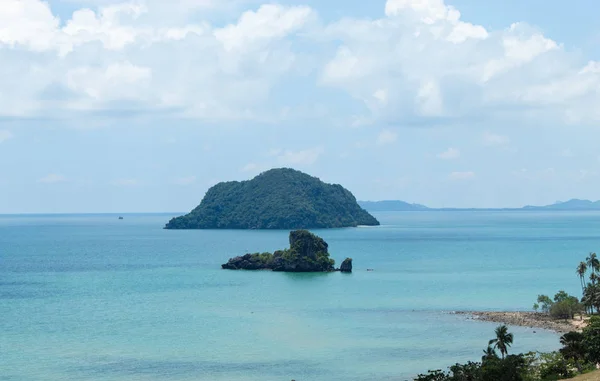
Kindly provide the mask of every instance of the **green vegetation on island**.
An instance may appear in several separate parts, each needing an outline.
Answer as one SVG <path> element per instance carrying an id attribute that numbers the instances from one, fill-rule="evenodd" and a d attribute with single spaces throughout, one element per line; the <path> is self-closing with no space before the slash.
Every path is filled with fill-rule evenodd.
<path id="1" fill-rule="evenodd" d="M 559 319 L 573 319 L 576 314 L 583 314 L 584 312 L 589 314 L 600 313 L 600 261 L 595 253 L 591 253 L 575 268 L 580 281 L 582 290 L 582 295 L 581 302 L 577 297 L 572 296 L 561 290 L 555 295 L 553 299 L 546 295 L 538 295 L 537 302 L 533 305 L 533 309 L 537 312 L 539 310 L 543 313 L 549 314 L 552 318 Z M 585 280 L 589 269 L 589 277 L 587 281 Z"/>
<path id="2" fill-rule="evenodd" d="M 232 258 L 226 263 L 222 265 L 222 269 L 237 270 L 269 270 L 287 272 L 328 272 L 335 271 L 335 261 L 329 257 L 328 244 L 321 238 L 313 234 L 306 230 L 298 230 L 290 232 L 289 239 L 290 246 L 288 249 L 275 251 L 273 254 L 269 253 L 259 253 L 249 254 Z M 348 258 L 342 264 L 340 271 L 345 272 L 352 272 L 352 259 Z"/>
<path id="3" fill-rule="evenodd" d="M 540 309 L 542 313 L 550 314 L 548 315 L 555 319 L 574 319 L 575 315 L 584 312 L 584 305 L 579 301 L 577 297 L 569 295 L 564 291 L 560 291 L 555 294 L 553 299 L 546 295 L 538 295 L 537 302 L 532 306 L 537 313 Z"/>
<path id="4" fill-rule="evenodd" d="M 558 291 L 552 299 L 546 295 L 539 295 L 533 307 L 542 322 L 548 319 L 571 321 L 579 316 L 581 330 L 572 325 L 573 330 L 564 334 L 559 338 L 562 348 L 558 351 L 547 353 L 533 352 L 509 355 L 508 352 L 515 339 L 504 324 L 496 329 L 494 338 L 489 341 L 480 362 L 469 362 L 465 364 L 455 364 L 446 371 L 440 370 L 433 370 L 417 376 L 413 381 L 551 381 L 567 379 L 594 371 L 600 364 L 600 261 L 595 253 L 591 253 L 586 259 L 577 266 L 576 272 L 580 279 L 583 295 L 581 301 L 576 297 L 568 294 L 564 291 Z M 589 270 L 589 282 L 585 282 Z M 588 312 L 588 316 L 584 316 L 584 312 Z M 581 378 L 592 380 L 597 378 Z"/>
<path id="5" fill-rule="evenodd" d="M 361 225 L 373 226 L 380 224 L 373 216 L 359 206 L 353 194 L 339 184 L 326 184 L 317 178 L 289 168 L 270 169 L 251 180 L 241 181 L 222 182 L 210 188 L 199 205 L 187 215 L 175 218 L 166 224 L 165 229 L 302 229 L 355 227 Z"/>

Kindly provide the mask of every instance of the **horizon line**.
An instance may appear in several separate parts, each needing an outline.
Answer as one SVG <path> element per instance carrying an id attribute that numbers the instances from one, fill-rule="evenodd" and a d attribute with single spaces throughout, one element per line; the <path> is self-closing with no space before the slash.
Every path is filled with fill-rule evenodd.
<path id="1" fill-rule="evenodd" d="M 187 214 L 189 212 L 154 212 L 150 211 L 148 212 L 34 212 L 12 213 L 0 213 L 0 216 L 29 216 L 52 215 L 112 215 L 119 216 L 132 215 L 161 214 L 175 214 L 179 215 L 183 214 Z"/>
<path id="2" fill-rule="evenodd" d="M 553 209 L 517 207 L 450 207 L 430 208 L 418 210 L 385 210 L 373 211 L 365 210 L 370 213 L 411 213 L 434 212 L 439 211 L 450 212 L 454 211 L 458 212 L 471 211 L 511 211 L 534 212 L 587 212 L 600 211 L 600 209 Z M 87 215 L 106 216 L 123 216 L 146 215 L 172 215 L 179 216 L 188 214 L 190 212 L 127 212 L 123 213 L 111 212 L 28 212 L 26 213 L 0 213 L 0 217 L 5 217 L 18 216 L 22 217 L 33 216 L 83 216 Z"/>

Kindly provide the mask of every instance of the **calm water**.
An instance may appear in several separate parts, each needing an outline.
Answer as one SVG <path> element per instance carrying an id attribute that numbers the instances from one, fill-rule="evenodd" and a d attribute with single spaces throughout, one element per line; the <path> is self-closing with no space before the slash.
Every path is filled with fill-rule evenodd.
<path id="1" fill-rule="evenodd" d="M 424 370 L 448 366 L 456 361 L 478 360 L 496 325 L 466 320 L 447 311 L 466 309 L 529 309 L 538 293 L 553 293 L 560 288 L 577 294 L 579 283 L 574 267 L 590 251 L 600 249 L 600 213 L 540 212 L 423 212 L 419 213 L 378 213 L 382 227 L 314 231 L 328 241 L 332 255 L 339 262 L 348 255 L 354 259 L 354 274 L 295 274 L 224 271 L 218 266 L 232 256 L 251 251 L 271 251 L 287 246 L 287 231 L 166 231 L 161 229 L 170 215 L 127 215 L 121 222 L 114 216 L 0 216 L 0 380 L 23 381 L 87 380 L 102 381 L 146 380 L 269 381 L 403 380 Z M 516 351 L 558 349 L 558 336 L 550 332 L 514 327 Z"/>

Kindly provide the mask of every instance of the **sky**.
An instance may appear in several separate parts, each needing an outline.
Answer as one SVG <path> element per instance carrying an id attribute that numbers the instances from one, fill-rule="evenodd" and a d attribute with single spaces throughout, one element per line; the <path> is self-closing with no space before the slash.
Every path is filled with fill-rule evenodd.
<path id="1" fill-rule="evenodd" d="M 596 0 L 485 0 L 282 0 L 274 2 L 255 0 L 0 0 L 0 213 L 188 212 L 199 203 L 208 188 L 220 181 L 249 179 L 270 168 L 291 167 L 348 188 L 360 200 L 398 199 L 438 207 L 512 207 L 548 204 L 573 198 L 600 199 L 600 27 L 597 21 L 600 5 Z"/>

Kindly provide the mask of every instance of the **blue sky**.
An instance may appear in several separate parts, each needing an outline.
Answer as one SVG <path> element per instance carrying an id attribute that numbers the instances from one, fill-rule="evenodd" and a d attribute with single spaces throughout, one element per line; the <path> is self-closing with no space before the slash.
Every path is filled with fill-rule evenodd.
<path id="1" fill-rule="evenodd" d="M 595 18 L 600 8 L 596 1 L 438 0 L 288 0 L 266 3 L 256 0 L 50 0 L 3 0 L 0 15 L 0 213 L 142 212 L 187 211 L 199 203 L 207 188 L 219 181 L 248 179 L 271 167 L 293 167 L 330 182 L 341 183 L 362 200 L 400 199 L 436 207 L 503 207 L 550 203 L 571 198 L 600 199 L 600 29 Z"/>

